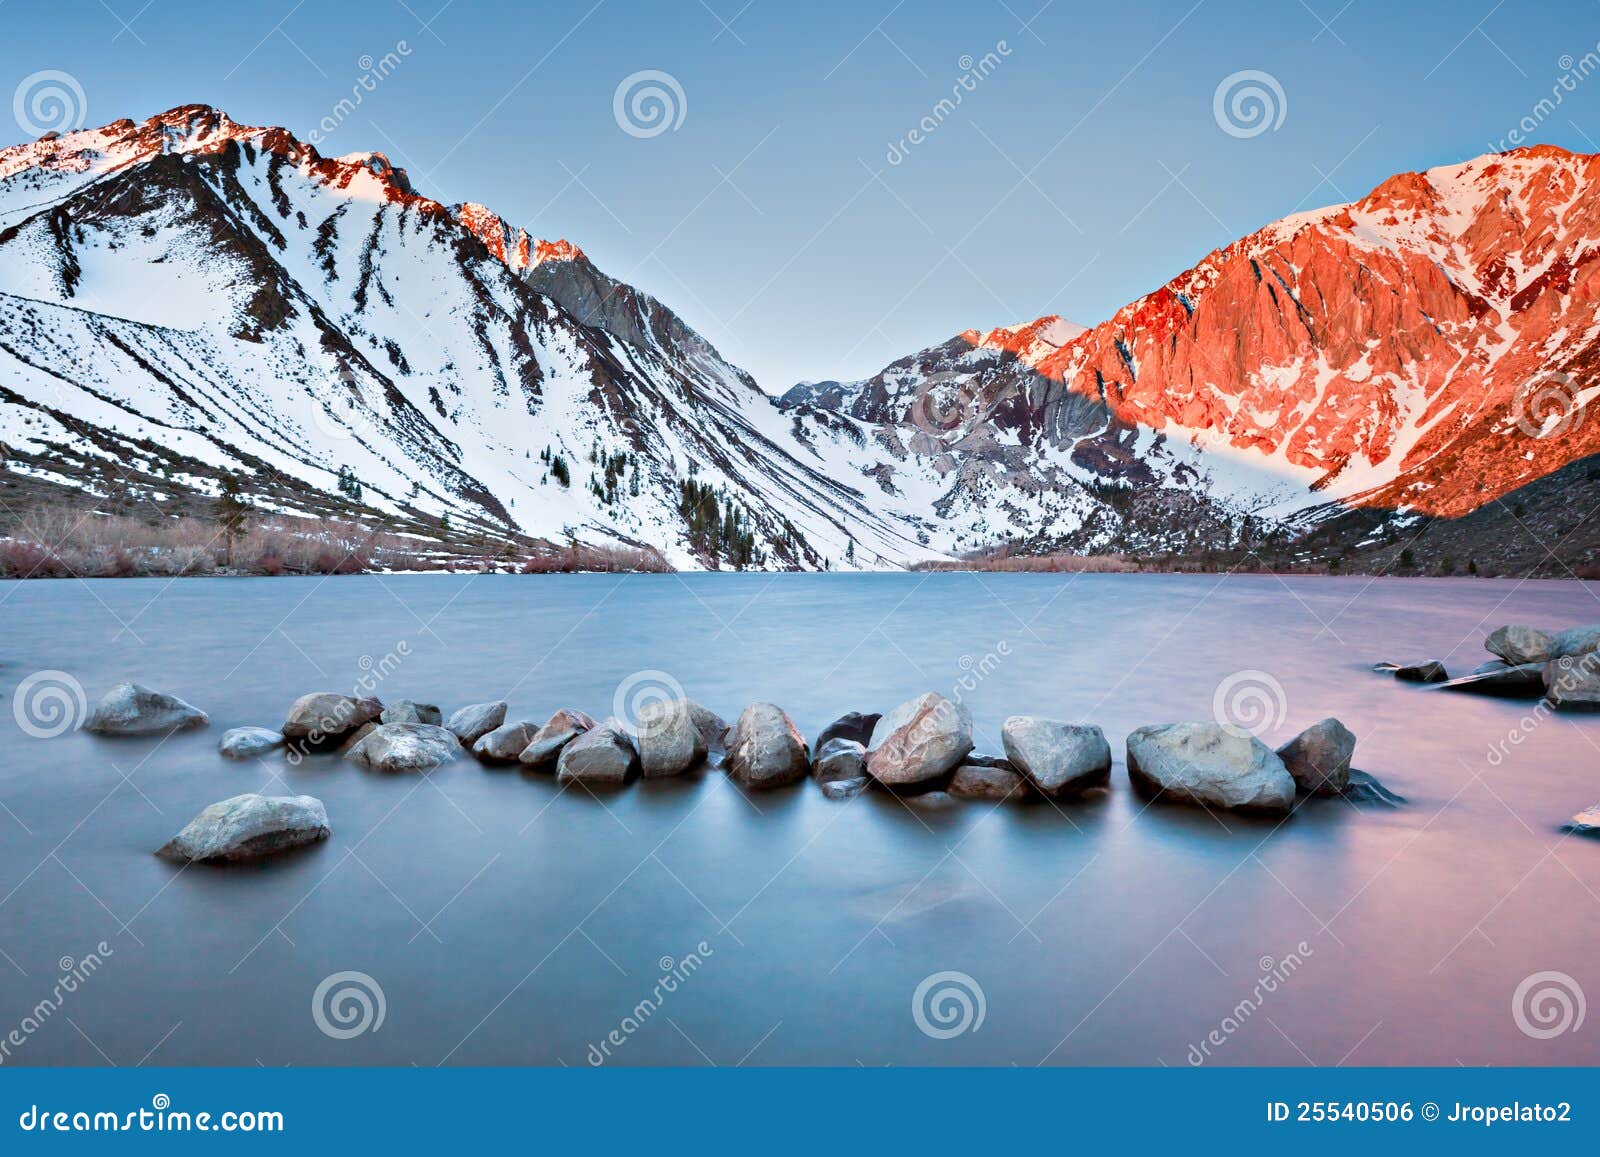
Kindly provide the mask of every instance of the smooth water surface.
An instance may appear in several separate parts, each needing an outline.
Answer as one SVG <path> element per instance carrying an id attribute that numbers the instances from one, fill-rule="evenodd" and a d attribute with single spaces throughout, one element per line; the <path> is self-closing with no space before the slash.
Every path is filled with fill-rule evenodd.
<path id="1" fill-rule="evenodd" d="M 13 583 L 1 585 L 0 692 L 45 669 L 69 672 L 95 698 L 123 678 L 176 692 L 210 712 L 211 728 L 163 739 L 31 738 L 6 716 L 0 742 L 0 1039 L 16 1025 L 6 1064 L 573 1064 L 997 1064 L 1568 1064 L 1600 1061 L 1600 1022 L 1548 1037 L 1513 997 L 1531 974 L 1555 971 L 1600 998 L 1600 843 L 1561 833 L 1562 821 L 1600 798 L 1600 717 L 1542 717 L 1531 705 L 1439 693 L 1371 673 L 1373 660 L 1443 658 L 1462 672 L 1483 659 L 1481 636 L 1505 620 L 1564 625 L 1600 620 L 1595 589 L 1575 582 L 1182 576 L 949 575 L 424 576 Z M 811 784 L 746 799 L 720 772 L 599 796 L 465 758 L 424 778 L 382 778 L 329 756 L 230 764 L 214 748 L 226 727 L 278 723 L 296 695 L 379 677 L 378 695 L 457 705 L 506 697 L 515 717 L 542 718 L 565 704 L 608 715 L 620 688 L 676 682 L 730 720 L 755 698 L 782 704 L 808 736 L 846 710 L 883 711 L 926 689 L 962 694 L 975 713 L 980 751 L 997 752 L 1003 718 L 1029 712 L 1102 724 L 1119 759 L 1107 796 L 1072 805 L 922 807 L 879 793 L 831 803 Z M 1212 718 L 1220 688 L 1265 689 L 1269 720 L 1275 685 L 1283 692 L 1273 743 L 1333 714 L 1359 735 L 1356 763 L 1411 801 L 1397 811 L 1318 801 L 1282 823 L 1143 802 L 1127 789 L 1122 739 L 1141 723 Z M 250 790 L 323 798 L 335 833 L 325 844 L 257 866 L 176 868 L 150 854 L 207 803 Z M 346 1038 L 322 1031 L 312 1003 L 320 982 L 339 972 L 365 973 L 383 993 L 382 1025 Z M 59 974 L 104 943 L 95 975 L 54 1001 Z"/>

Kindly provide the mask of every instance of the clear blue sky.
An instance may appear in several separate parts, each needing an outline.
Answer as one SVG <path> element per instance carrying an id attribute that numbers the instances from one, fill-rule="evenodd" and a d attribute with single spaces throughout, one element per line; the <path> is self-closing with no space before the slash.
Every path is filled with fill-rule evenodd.
<path id="1" fill-rule="evenodd" d="M 1356 198 L 1389 174 L 1489 152 L 1527 115 L 1541 119 L 1530 139 L 1600 152 L 1600 73 L 1578 82 L 1553 112 L 1534 112 L 1569 67 L 1600 43 L 1600 4 L 1592 0 L 1294 0 L 1077 3 L 1066 0 L 871 0 L 504 3 L 481 0 L 247 4 L 162 0 L 0 0 L 0 98 L 38 70 L 61 69 L 82 84 L 90 125 L 197 101 L 218 105 L 240 120 L 312 132 L 357 83 L 365 62 L 407 45 L 402 62 L 325 139 L 324 153 L 377 149 L 409 168 L 420 189 L 445 201 L 479 200 L 537 235 L 573 239 L 603 268 L 658 295 L 774 392 L 801 378 L 859 376 L 956 332 L 1058 312 L 1090 324 L 1236 236 L 1296 209 Z M 614 94 L 623 78 L 647 68 L 671 74 L 685 95 L 681 124 L 655 136 L 630 136 L 614 118 Z M 1230 135 L 1214 117 L 1214 96 L 1223 77 L 1248 69 L 1271 74 L 1286 98 L 1282 124 L 1253 136 Z M 934 108 L 988 52 L 998 61 L 946 116 Z M 926 116 L 940 123 L 896 165 L 886 153 Z M 0 140 L 25 135 L 0 111 Z"/>

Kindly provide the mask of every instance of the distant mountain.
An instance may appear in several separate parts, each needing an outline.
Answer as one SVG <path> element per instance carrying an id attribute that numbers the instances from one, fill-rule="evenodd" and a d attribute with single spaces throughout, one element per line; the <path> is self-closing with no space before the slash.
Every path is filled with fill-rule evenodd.
<path id="1" fill-rule="evenodd" d="M 423 195 L 378 152 L 327 158 L 283 129 L 241 126 L 209 106 L 184 106 L 139 123 L 128 120 L 0 150 L 0 431 L 9 479 L 74 487 L 100 496 L 210 494 L 232 473 L 265 509 L 314 513 L 359 503 L 400 529 L 445 527 L 481 538 L 653 545 L 678 567 L 893 567 L 1010 540 L 1038 550 L 1183 552 L 1306 542 L 1324 554 L 1379 540 L 1422 516 L 1460 517 L 1600 450 L 1586 407 L 1600 391 L 1600 158 L 1532 148 L 1390 179 L 1359 202 L 1289 217 L 1228 246 L 1091 329 L 1056 318 L 952 337 L 860 381 L 801 383 L 774 400 L 662 302 L 600 271 L 574 243 L 534 238 L 479 204 L 444 205 Z"/>

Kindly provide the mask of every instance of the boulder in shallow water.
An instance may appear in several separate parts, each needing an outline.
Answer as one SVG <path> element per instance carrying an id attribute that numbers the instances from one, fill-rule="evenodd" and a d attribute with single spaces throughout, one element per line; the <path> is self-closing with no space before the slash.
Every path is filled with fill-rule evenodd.
<path id="1" fill-rule="evenodd" d="M 207 806 L 181 831 L 156 852 L 158 856 L 179 862 L 251 860 L 328 838 L 331 829 L 323 802 L 310 796 L 272 797 L 245 793 Z"/>
<path id="2" fill-rule="evenodd" d="M 357 699 L 351 696 L 332 692 L 315 692 L 300 697 L 291 706 L 281 732 L 289 739 L 304 739 L 314 744 L 338 739 L 368 723 L 380 719 L 382 704 L 375 698 Z"/>
<path id="3" fill-rule="evenodd" d="M 1319 796 L 1333 796 L 1342 793 L 1349 781 L 1351 760 L 1356 743 L 1355 735 L 1337 719 L 1330 717 L 1317 722 L 1278 749 L 1277 753 L 1300 791 Z"/>
<path id="4" fill-rule="evenodd" d="M 1288 811 L 1294 806 L 1296 783 L 1278 755 L 1252 735 L 1212 722 L 1188 722 L 1145 726 L 1134 731 L 1127 739 L 1127 763 L 1130 782 L 1141 794 L 1167 801 L 1249 811 Z"/>
<path id="5" fill-rule="evenodd" d="M 1552 638 L 1555 657 L 1574 657 L 1600 651 L 1600 624 L 1569 628 L 1556 633 Z"/>
<path id="6" fill-rule="evenodd" d="M 864 748 L 870 745 L 873 730 L 881 718 L 881 714 L 871 713 L 850 712 L 842 716 L 823 728 L 814 740 L 814 749 L 820 752 L 829 741 L 836 738 L 845 739 L 861 744 Z"/>
<path id="7" fill-rule="evenodd" d="M 613 787 L 625 785 L 635 777 L 639 770 L 639 759 L 633 740 L 620 720 L 611 717 L 571 739 L 561 748 L 557 766 L 558 780 L 563 783 L 576 783 L 589 787 Z"/>
<path id="8" fill-rule="evenodd" d="M 1585 655 L 1562 657 L 1544 665 L 1543 674 L 1546 700 L 1557 710 L 1570 711 L 1600 711 L 1600 654 L 1590 653 Z"/>
<path id="9" fill-rule="evenodd" d="M 1340 794 L 1343 799 L 1359 804 L 1393 807 L 1397 807 L 1407 802 L 1405 798 L 1389 790 L 1374 777 L 1368 773 L 1358 770 L 1352 769 L 1346 786 Z"/>
<path id="10" fill-rule="evenodd" d="M 662 778 L 680 775 L 704 762 L 708 749 L 705 737 L 696 724 L 689 699 L 679 699 L 648 703 L 639 710 L 637 721 L 637 743 L 642 773 L 645 778 Z"/>
<path id="11" fill-rule="evenodd" d="M 1448 680 L 1448 673 L 1442 662 L 1436 660 L 1396 666 L 1393 671 L 1395 678 L 1401 681 L 1431 684 Z"/>
<path id="12" fill-rule="evenodd" d="M 377 725 L 360 740 L 346 751 L 344 758 L 372 771 L 395 774 L 427 772 L 455 758 L 461 751 L 460 742 L 452 732 L 442 727 L 424 724 L 400 723 Z"/>
<path id="13" fill-rule="evenodd" d="M 1546 662 L 1557 655 L 1553 638 L 1548 633 L 1533 627 L 1521 625 L 1506 625 L 1496 629 L 1485 638 L 1485 649 L 1499 657 L 1509 665 Z"/>
<path id="14" fill-rule="evenodd" d="M 464 745 L 470 746 L 479 739 L 504 723 L 508 704 L 504 701 L 494 701 L 465 706 L 454 712 L 445 725 Z"/>
<path id="15" fill-rule="evenodd" d="M 855 779 L 865 775 L 865 746 L 856 740 L 840 737 L 829 739 L 818 748 L 812 767 L 812 773 L 819 783 L 824 783 Z"/>
<path id="16" fill-rule="evenodd" d="M 868 773 L 879 782 L 891 787 L 911 787 L 939 780 L 959 767 L 973 748 L 973 724 L 970 712 L 964 704 L 957 704 L 939 694 L 930 692 L 903 704 L 879 720 L 873 731 L 867 763 Z"/>
<path id="17" fill-rule="evenodd" d="M 386 706 L 381 712 L 380 721 L 384 723 L 418 723 L 434 725 L 442 725 L 443 721 L 441 709 L 436 705 L 420 703 L 409 699 L 400 699 Z"/>
<path id="18" fill-rule="evenodd" d="M 831 800 L 846 800 L 860 794 L 867 786 L 869 782 L 868 777 L 862 776 L 851 779 L 840 779 L 821 782 L 820 787 L 825 797 Z"/>
<path id="19" fill-rule="evenodd" d="M 1075 724 L 1036 717 L 1019 715 L 1010 717 L 1002 725 L 1002 741 L 1008 760 L 1045 795 L 1068 798 L 1108 782 L 1112 761 L 1111 749 L 1100 727 L 1092 725 Z"/>
<path id="20" fill-rule="evenodd" d="M 727 736 L 727 770 L 736 782 L 749 789 L 777 788 L 806 778 L 809 764 L 806 744 L 792 721 L 782 709 L 770 703 L 756 702 L 746 707 Z"/>
<path id="21" fill-rule="evenodd" d="M 1513 666 L 1500 662 L 1483 665 L 1472 674 L 1448 680 L 1437 685 L 1440 690 L 1459 692 L 1505 698 L 1538 698 L 1544 693 L 1544 663 L 1529 663 Z"/>
<path id="22" fill-rule="evenodd" d="M 1007 767 L 972 764 L 968 763 L 959 768 L 951 780 L 948 789 L 949 795 L 964 799 L 1001 801 L 1024 799 L 1028 793 L 1028 781 L 1022 774 Z"/>
<path id="23" fill-rule="evenodd" d="M 710 754 L 724 751 L 726 734 L 730 726 L 717 714 L 695 701 L 691 699 L 686 701 L 691 720 Z"/>
<path id="24" fill-rule="evenodd" d="M 1600 805 L 1585 810 L 1575 814 L 1568 823 L 1562 828 L 1569 833 L 1591 837 L 1600 837 Z"/>
<path id="25" fill-rule="evenodd" d="M 473 754 L 485 762 L 512 762 L 518 759 L 540 729 L 540 725 L 531 721 L 518 721 L 503 724 L 482 736 L 472 746 Z"/>
<path id="26" fill-rule="evenodd" d="M 248 726 L 231 729 L 224 734 L 217 749 L 223 757 L 238 760 L 255 758 L 283 746 L 287 742 L 282 733 L 261 727 Z"/>
<path id="27" fill-rule="evenodd" d="M 89 716 L 83 728 L 92 733 L 110 736 L 140 736 L 160 734 L 206 726 L 209 722 L 208 716 L 196 707 L 172 695 L 126 681 L 115 686 L 101 699 Z"/>
<path id="28" fill-rule="evenodd" d="M 555 762 L 566 745 L 578 736 L 596 726 L 595 720 L 582 712 L 571 709 L 561 709 L 554 713 L 539 729 L 518 757 L 522 764 L 533 767 L 541 767 Z"/>

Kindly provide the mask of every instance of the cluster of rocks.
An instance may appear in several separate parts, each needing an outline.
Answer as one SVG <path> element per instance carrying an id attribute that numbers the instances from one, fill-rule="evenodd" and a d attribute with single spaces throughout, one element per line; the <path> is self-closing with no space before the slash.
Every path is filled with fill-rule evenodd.
<path id="1" fill-rule="evenodd" d="M 1074 800 L 1109 787 L 1113 749 L 1098 726 L 1023 715 L 1007 718 L 1001 731 L 1004 756 L 976 754 L 969 708 L 936 693 L 923 694 L 886 715 L 850 713 L 831 723 L 809 745 L 788 715 L 774 703 L 752 702 L 731 724 L 688 698 L 654 703 L 641 710 L 633 728 L 614 717 L 598 721 L 578 710 L 565 707 L 544 720 L 508 720 L 505 701 L 472 704 L 445 717 L 438 706 L 404 699 L 391 703 L 319 691 L 295 700 L 280 728 L 236 727 L 222 736 L 218 752 L 230 759 L 258 758 L 275 750 L 336 752 L 363 769 L 392 774 L 427 773 L 469 751 L 482 762 L 553 771 L 558 782 L 599 789 L 719 767 L 746 790 L 772 789 L 813 778 L 827 798 L 847 799 L 874 785 L 928 808 L 958 799 L 994 801 Z M 1230 810 L 1288 813 L 1301 797 L 1335 797 L 1392 804 L 1402 801 L 1351 765 L 1356 736 L 1331 717 L 1315 724 L 1275 751 L 1248 732 L 1210 721 L 1142 726 L 1126 739 L 1126 762 L 1131 786 L 1147 798 Z M 181 861 L 248 859 L 327 838 L 330 830 L 324 805 L 315 798 L 239 795 L 208 807 L 157 853 Z M 110 693 L 94 715 L 116 725 L 95 728 L 106 734 L 145 734 L 206 724 L 204 713 L 168 695 L 126 684 Z"/>
<path id="2" fill-rule="evenodd" d="M 1502 625 L 1485 638 L 1485 649 L 1494 657 L 1464 675 L 1452 678 L 1441 660 L 1405 664 L 1381 663 L 1374 668 L 1403 681 L 1437 685 L 1438 689 L 1506 698 L 1544 699 L 1556 710 L 1600 710 L 1600 624 L 1550 632 L 1524 625 Z"/>

